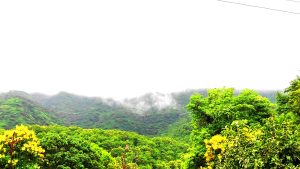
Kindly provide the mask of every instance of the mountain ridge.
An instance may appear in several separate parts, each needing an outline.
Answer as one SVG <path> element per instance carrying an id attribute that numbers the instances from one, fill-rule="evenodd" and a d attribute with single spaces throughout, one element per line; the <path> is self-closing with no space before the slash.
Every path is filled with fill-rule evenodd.
<path id="1" fill-rule="evenodd" d="M 85 128 L 119 129 L 136 132 L 140 134 L 149 135 L 158 135 L 168 132 L 170 126 L 172 131 L 178 125 L 172 125 L 179 121 L 188 121 L 188 114 L 185 109 L 185 105 L 188 103 L 190 96 L 194 93 L 199 92 L 204 95 L 207 95 L 206 89 L 196 89 L 194 90 L 189 90 L 165 94 L 161 93 L 148 93 L 138 97 L 126 99 L 121 101 L 99 97 L 90 97 L 78 95 L 66 92 L 60 92 L 55 95 L 47 95 L 40 93 L 34 93 L 30 94 L 22 91 L 12 91 L 0 94 L 0 98 L 15 97 L 23 99 L 38 107 L 42 107 L 52 116 L 62 120 L 64 125 L 74 125 Z M 260 91 L 262 94 L 274 102 L 275 100 L 275 91 Z M 239 90 L 236 91 L 238 94 Z"/>

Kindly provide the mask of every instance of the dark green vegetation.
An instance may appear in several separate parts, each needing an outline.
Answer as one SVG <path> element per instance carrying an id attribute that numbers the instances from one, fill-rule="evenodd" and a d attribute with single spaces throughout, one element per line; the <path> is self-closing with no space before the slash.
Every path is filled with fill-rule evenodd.
<path id="1" fill-rule="evenodd" d="M 191 123 L 191 117 L 188 115 L 182 116 L 179 120 L 174 123 L 170 125 L 169 126 L 165 132 L 162 135 L 177 139 L 178 140 L 186 142 L 189 142 L 190 140 L 190 135 L 192 130 Z"/>
<path id="2" fill-rule="evenodd" d="M 0 113 L 9 114 L 12 118 L 4 116 L 5 118 L 0 117 L 0 126 L 7 128 L 11 128 L 18 124 L 41 124 L 45 125 L 55 123 L 66 125 L 74 125 L 86 128 L 119 129 L 129 131 L 133 131 L 145 135 L 157 136 L 158 135 L 170 136 L 187 141 L 191 130 L 190 126 L 185 122 L 192 121 L 185 109 L 185 105 L 189 102 L 189 98 L 194 92 L 199 92 L 207 96 L 207 90 L 192 90 L 169 94 L 171 95 L 157 94 L 147 94 L 138 98 L 128 99 L 123 102 L 119 102 L 111 99 L 104 99 L 100 98 L 79 96 L 63 92 L 53 96 L 49 96 L 41 94 L 30 94 L 18 91 L 13 91 L 0 95 L 2 102 L 9 98 L 18 100 L 23 103 L 19 105 L 10 104 L 6 104 L 6 107 L 12 107 L 8 111 L 0 109 Z M 275 91 L 260 91 L 267 97 L 274 101 L 275 95 Z M 16 121 L 14 109 L 19 109 L 18 112 L 22 112 Z M 180 131 L 180 134 L 176 132 L 174 131 Z M 36 112 L 44 112 L 42 113 L 34 113 Z M 42 120 L 39 116 L 43 116 Z"/>
<path id="3" fill-rule="evenodd" d="M 9 98 L 6 98 L 0 99 L 0 127 L 3 128 L 11 128 L 18 124 L 39 124 L 43 125 L 54 124 L 54 123 L 59 124 L 60 120 L 57 119 L 46 110 L 43 108 L 27 100 L 13 97 Z"/>
<path id="4" fill-rule="evenodd" d="M 48 114 L 57 119 L 61 119 L 63 125 L 74 125 L 86 128 L 120 129 L 135 132 L 146 135 L 158 135 L 164 131 L 171 124 L 175 122 L 180 118 L 186 116 L 184 106 L 175 104 L 161 107 L 155 107 L 156 99 L 150 94 L 137 99 L 127 100 L 123 103 L 109 99 L 96 98 L 79 96 L 63 92 L 53 96 L 48 96 L 40 94 L 33 94 L 31 95 L 23 92 L 13 91 L 8 93 L 2 94 L 2 97 L 7 98 L 16 98 L 32 105 L 32 107 L 43 107 Z M 134 108 L 141 102 L 146 106 L 143 106 L 139 109 Z M 38 124 L 49 124 L 49 120 L 42 123 L 35 123 Z M 22 124 L 32 124 L 25 121 Z M 8 128 L 14 127 L 14 125 L 9 125 Z M 10 120 L 7 117 L 5 120 Z M 28 114 L 25 111 L 24 114 Z"/>
<path id="5" fill-rule="evenodd" d="M 278 112 L 280 113 L 289 112 L 293 112 L 299 115 L 300 117 L 300 76 L 297 77 L 297 78 L 292 81 L 291 82 L 289 87 L 285 89 L 284 93 L 278 93 L 277 96 L 277 102 L 279 106 L 278 108 Z"/>
<path id="6" fill-rule="evenodd" d="M 42 148 L 41 152 L 45 151 L 38 162 L 27 160 L 29 166 L 45 168 L 115 168 L 130 169 L 137 168 L 176 169 L 180 168 L 187 169 L 210 168 L 300 168 L 300 162 L 300 79 L 298 76 L 283 93 L 263 92 L 268 98 L 252 90 L 236 91 L 232 88 L 211 89 L 207 91 L 201 90 L 199 94 L 192 91 L 171 94 L 165 104 L 157 103 L 162 96 L 157 97 L 150 94 L 143 97 L 127 100 L 123 102 L 97 98 L 90 98 L 63 93 L 53 96 L 47 96 L 35 94 L 31 95 L 25 93 L 15 92 L 2 95 L 0 113 L 12 118 L 2 119 L 2 127 L 12 128 L 16 123 L 49 125 L 50 126 L 29 125 L 29 128 L 35 132 L 39 141 L 35 140 Z M 12 141 L 6 141 L 7 135 L 3 134 L 0 137 L 0 166 L 20 166 L 16 159 L 10 163 L 8 159 L 12 158 L 6 153 Z M 130 131 L 133 131 L 148 135 L 157 135 L 170 137 L 155 137 L 143 136 Z M 0 133 L 6 132 L 11 134 L 10 139 L 14 139 L 13 132 L 0 130 Z M 102 130 L 111 128 L 129 130 L 129 131 L 113 130 Z M 68 126 L 50 125 L 58 122 L 62 120 L 61 124 Z M 16 114 L 20 114 L 20 119 L 17 118 Z M 33 147 L 40 147 L 36 143 Z M 15 150 L 19 150 L 17 145 Z M 18 121 L 14 122 L 15 117 Z M 69 126 L 76 125 L 81 127 Z M 274 99 L 276 95 L 276 103 Z"/>

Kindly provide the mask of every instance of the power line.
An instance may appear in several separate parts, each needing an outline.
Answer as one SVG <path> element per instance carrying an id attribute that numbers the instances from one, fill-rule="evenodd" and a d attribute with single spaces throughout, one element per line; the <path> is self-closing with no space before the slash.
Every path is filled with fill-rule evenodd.
<path id="1" fill-rule="evenodd" d="M 282 10 L 278 9 L 270 8 L 262 6 L 259 6 L 247 4 L 236 2 L 229 1 L 223 0 L 215 0 L 218 1 L 228 3 L 240 5 L 251 7 L 259 8 L 263 9 L 272 10 L 274 11 L 287 13 L 294 14 L 300 14 L 300 13 L 290 11 L 286 10 Z M 288 0 L 291 1 L 295 1 L 293 0 Z M 299 0 L 298 2 L 300 2 Z"/>
<path id="2" fill-rule="evenodd" d="M 285 0 L 287 1 L 300 3 L 300 1 L 294 0 Z"/>

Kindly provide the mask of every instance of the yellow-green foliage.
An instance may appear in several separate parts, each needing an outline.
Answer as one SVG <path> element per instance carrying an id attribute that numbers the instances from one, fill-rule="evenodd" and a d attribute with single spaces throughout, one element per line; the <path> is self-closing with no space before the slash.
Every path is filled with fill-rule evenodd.
<path id="1" fill-rule="evenodd" d="M 220 135 L 215 135 L 209 140 L 205 140 L 206 151 L 205 156 L 204 154 L 207 163 L 209 167 L 213 164 L 210 163 L 216 158 L 217 155 L 218 160 L 222 161 L 221 160 L 222 158 L 222 154 L 225 150 L 225 146 L 224 144 L 227 138 Z"/>
<path id="2" fill-rule="evenodd" d="M 250 126 L 246 120 L 234 121 L 230 126 L 226 126 L 221 135 L 215 135 L 209 141 L 205 140 L 206 147 L 206 151 L 205 155 L 207 168 L 281 168 L 295 168 L 300 167 L 300 126 L 297 122 L 297 118 L 292 114 L 283 114 L 279 116 L 268 118 L 263 125 Z"/>
<path id="3" fill-rule="evenodd" d="M 32 129 L 36 131 L 37 135 L 46 151 L 45 159 L 49 162 L 43 164 L 43 167 L 48 168 L 68 167 L 73 168 L 85 168 L 94 169 L 103 168 L 107 169 L 111 166 L 115 166 L 116 162 L 124 167 L 125 165 L 127 169 L 133 169 L 137 168 L 144 169 L 149 169 L 153 168 L 162 169 L 179 169 L 181 162 L 180 160 L 181 154 L 185 153 L 187 149 L 187 145 L 183 143 L 167 137 L 156 137 L 152 138 L 140 135 L 136 133 L 124 131 L 116 130 L 88 129 L 84 129 L 77 127 L 51 126 L 31 126 Z"/>
<path id="4" fill-rule="evenodd" d="M 44 154 L 45 150 L 40 146 L 40 142 L 36 136 L 34 131 L 27 129 L 29 128 L 23 125 L 19 125 L 14 129 L 9 130 L 5 130 L 0 136 L 0 166 L 4 168 L 13 167 L 25 166 L 33 168 L 38 168 L 37 161 L 37 160 L 42 159 L 44 158 Z"/>
<path id="5" fill-rule="evenodd" d="M 246 119 L 252 124 L 258 124 L 263 123 L 264 119 L 275 115 L 275 106 L 268 99 L 261 96 L 254 91 L 247 89 L 242 91 L 237 95 L 234 94 L 234 88 L 222 88 L 220 89 L 214 89 L 208 90 L 208 93 L 206 97 L 200 94 L 195 94 L 191 96 L 189 104 L 186 106 L 187 110 L 191 113 L 192 117 L 192 125 L 193 129 L 191 134 L 192 146 L 190 153 L 190 157 L 186 160 L 185 164 L 187 164 L 184 168 L 199 168 L 200 166 L 204 167 L 206 164 L 205 155 L 206 149 L 204 140 L 209 139 L 216 134 L 220 134 L 222 130 L 226 125 L 230 125 L 233 121 L 238 120 L 242 120 Z"/>

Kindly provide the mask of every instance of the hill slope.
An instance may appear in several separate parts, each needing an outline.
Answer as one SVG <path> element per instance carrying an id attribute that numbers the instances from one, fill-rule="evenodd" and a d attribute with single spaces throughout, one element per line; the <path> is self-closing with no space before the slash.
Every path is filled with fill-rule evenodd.
<path id="1" fill-rule="evenodd" d="M 0 99 L 0 128 L 11 128 L 18 124 L 34 124 L 47 125 L 57 123 L 61 123 L 61 121 L 56 118 L 52 115 L 47 112 L 47 110 L 32 102 L 28 100 L 17 97 L 6 97 Z"/>
<path id="2" fill-rule="evenodd" d="M 72 163 L 67 163 L 75 158 L 85 156 L 82 153 L 89 144 L 95 144 L 102 148 L 111 154 L 120 164 L 125 162 L 132 167 L 125 167 L 128 168 L 175 168 L 179 167 L 181 155 L 187 152 L 188 145 L 182 142 L 174 140 L 175 139 L 164 137 L 148 137 L 132 132 L 116 130 L 88 129 L 83 129 L 78 127 L 52 126 L 47 126 L 49 127 L 34 125 L 29 127 L 35 131 L 37 135 L 46 151 L 46 158 L 52 166 L 46 168 L 57 168 L 58 161 L 62 161 L 62 165 L 59 168 L 63 166 L 66 168 L 77 168 L 72 166 Z M 80 161 L 85 159 L 78 158 L 79 162 Z M 125 161 L 122 159 L 126 157 Z M 177 167 L 173 166 L 177 164 Z"/>
<path id="3" fill-rule="evenodd" d="M 189 132 L 188 122 L 189 122 L 188 114 L 185 110 L 185 106 L 188 102 L 191 95 L 196 92 L 199 92 L 206 96 L 206 89 L 200 89 L 198 90 L 189 90 L 181 92 L 167 94 L 157 93 L 150 93 L 134 98 L 118 101 L 111 99 L 105 99 L 98 97 L 88 97 L 75 95 L 65 92 L 61 92 L 55 95 L 51 96 L 40 94 L 30 94 L 23 92 L 17 91 L 1 94 L 3 98 L 16 97 L 26 100 L 27 105 L 20 105 L 30 108 L 25 108 L 24 110 L 32 110 L 34 106 L 37 110 L 43 113 L 34 113 L 38 115 L 27 115 L 25 118 L 25 115 L 17 116 L 13 113 L 6 117 L 6 120 L 2 119 L 2 121 L 13 121 L 12 119 L 16 118 L 17 120 L 8 124 L 2 122 L 1 126 L 5 127 L 7 126 L 11 127 L 18 122 L 25 122 L 29 124 L 49 124 L 58 120 L 52 117 L 57 117 L 64 121 L 63 125 L 76 125 L 85 128 L 121 129 L 124 130 L 138 132 L 139 134 L 150 135 L 158 135 L 163 134 L 172 135 L 173 131 L 181 130 L 185 133 Z M 261 91 L 260 93 L 274 102 L 275 95 L 275 91 Z M 12 106 L 20 107 L 17 102 L 16 104 L 8 103 Z M 6 112 L 4 105 L 4 110 L 1 112 Z M 17 110 L 18 112 L 22 112 L 23 110 Z M 45 116 L 41 119 L 42 114 Z M 45 114 L 44 112 L 49 112 Z"/>
<path id="4" fill-rule="evenodd" d="M 129 100 L 125 102 L 116 101 L 111 99 L 105 99 L 101 98 L 80 96 L 64 92 L 60 92 L 59 94 L 52 96 L 47 96 L 39 94 L 32 94 L 31 99 L 44 107 L 53 111 L 54 115 L 64 120 L 66 125 L 75 125 L 86 128 L 120 129 L 124 130 L 137 132 L 141 134 L 150 135 L 157 135 L 170 124 L 176 121 L 182 113 L 179 109 L 173 106 L 163 106 L 159 108 L 155 106 L 156 102 L 149 94 L 141 98 Z M 144 106 L 140 106 L 142 101 Z"/>

